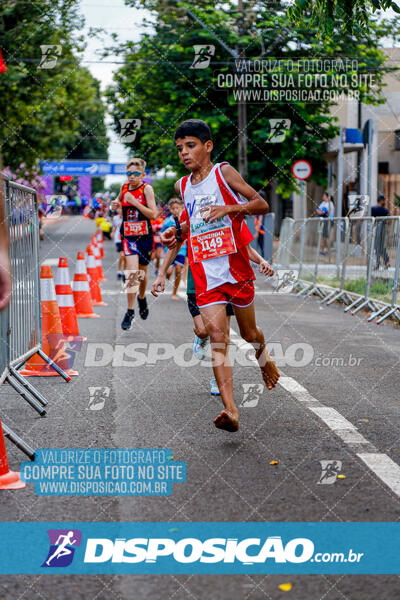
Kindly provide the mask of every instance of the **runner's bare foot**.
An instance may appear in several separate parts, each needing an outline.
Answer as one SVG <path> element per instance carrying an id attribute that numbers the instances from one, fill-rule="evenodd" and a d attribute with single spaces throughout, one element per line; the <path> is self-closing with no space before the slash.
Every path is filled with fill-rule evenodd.
<path id="1" fill-rule="evenodd" d="M 171 299 L 174 300 L 179 300 L 179 297 L 176 295 L 171 295 Z"/>
<path id="2" fill-rule="evenodd" d="M 265 355 L 262 359 L 260 358 L 264 348 L 260 348 L 256 353 L 256 358 L 259 363 L 263 379 L 267 389 L 272 390 L 276 385 L 280 377 L 279 371 L 275 364 L 272 360 L 265 360 Z"/>
<path id="3" fill-rule="evenodd" d="M 229 432 L 236 432 L 239 428 L 239 424 L 238 415 L 224 409 L 214 420 L 214 424 L 217 428 L 225 430 Z"/>

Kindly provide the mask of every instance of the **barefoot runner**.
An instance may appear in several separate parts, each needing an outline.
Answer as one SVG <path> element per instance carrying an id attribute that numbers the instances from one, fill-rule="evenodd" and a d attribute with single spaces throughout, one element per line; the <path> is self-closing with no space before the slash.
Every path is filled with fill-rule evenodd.
<path id="1" fill-rule="evenodd" d="M 123 248 L 126 259 L 126 271 L 136 271 L 140 270 L 145 274 L 134 278 L 136 282 L 140 280 L 138 299 L 139 313 L 142 319 L 147 319 L 149 313 L 145 295 L 147 283 L 147 271 L 151 256 L 153 244 L 153 236 L 151 224 L 151 219 L 157 218 L 157 210 L 154 195 L 153 188 L 142 181 L 145 174 L 145 160 L 138 158 L 128 160 L 127 167 L 128 182 L 123 185 L 117 199 L 112 202 L 112 209 L 117 210 L 122 206 L 122 219 L 121 232 Z M 129 330 L 134 319 L 134 311 L 136 292 L 135 291 L 127 292 L 128 308 L 121 325 L 123 330 Z M 136 290 L 136 286 L 132 285 L 132 289 Z"/>
<path id="2" fill-rule="evenodd" d="M 210 129 L 204 121 L 191 119 L 182 123 L 177 129 L 174 136 L 179 156 L 191 174 L 180 179 L 175 185 L 175 191 L 180 193 L 185 205 L 180 221 L 176 218 L 175 226 L 165 231 L 163 237 L 168 246 L 174 247 L 175 257 L 183 240 L 187 238 L 189 262 L 195 282 L 196 298 L 204 324 L 211 341 L 214 372 L 225 408 L 214 420 L 215 427 L 233 432 L 239 429 L 239 413 L 234 401 L 232 377 L 232 371 L 227 354 L 228 344 L 226 333 L 226 313 L 225 306 L 228 302 L 233 305 L 241 337 L 254 346 L 264 382 L 268 389 L 275 387 L 279 377 L 279 373 L 267 350 L 263 333 L 256 323 L 254 304 L 254 273 L 250 265 L 247 247 L 249 241 L 248 228 L 244 226 L 244 215 L 266 214 L 269 206 L 254 189 L 246 183 L 237 171 L 227 163 L 212 164 L 210 157 L 213 147 Z M 153 292 L 163 291 L 163 278 L 159 275 L 153 285 Z"/>

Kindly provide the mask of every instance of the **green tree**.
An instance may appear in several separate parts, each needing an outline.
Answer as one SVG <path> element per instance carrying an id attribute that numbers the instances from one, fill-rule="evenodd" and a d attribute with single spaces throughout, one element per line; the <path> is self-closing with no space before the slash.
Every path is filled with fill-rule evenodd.
<path id="1" fill-rule="evenodd" d="M 173 140 L 174 129 L 182 120 L 192 117 L 205 119 L 211 127 L 215 146 L 214 161 L 226 160 L 237 166 L 237 103 L 233 96 L 217 89 L 215 71 L 233 71 L 232 58 L 220 42 L 245 53 L 247 58 L 282 59 L 292 61 L 322 57 L 333 59 L 358 59 L 360 70 L 376 76 L 376 85 L 372 88 L 364 83 L 356 83 L 364 102 L 380 102 L 379 89 L 385 57 L 379 49 L 379 40 L 386 35 L 398 36 L 398 28 L 390 23 L 379 23 L 371 17 L 370 29 L 361 35 L 335 34 L 329 39 L 317 38 L 318 27 L 308 19 L 295 28 L 289 21 L 285 3 L 244 1 L 244 11 L 239 13 L 236 2 L 211 3 L 198 0 L 195 10 L 191 4 L 166 0 L 127 0 L 131 5 L 145 5 L 155 12 L 151 27 L 138 44 L 129 43 L 120 48 L 125 57 L 125 65 L 115 74 L 115 85 L 108 90 L 116 131 L 122 118 L 141 118 L 141 128 L 130 147 L 144 158 L 152 169 L 170 166 L 180 175 L 186 172 L 178 159 Z M 274 178 L 279 182 L 278 191 L 287 197 L 297 186 L 291 174 L 291 165 L 297 159 L 306 157 L 313 163 L 313 178 L 319 183 L 325 183 L 326 167 L 323 157 L 326 141 L 336 135 L 338 130 L 330 110 L 332 103 L 328 101 L 310 103 L 292 100 L 284 102 L 268 101 L 260 103 L 249 103 L 247 107 L 249 181 L 257 188 L 265 186 Z M 290 133 L 282 144 L 267 143 L 271 118 L 287 118 L 291 120 Z M 216 47 L 210 68 L 192 69 L 195 44 L 211 44 Z M 275 73 L 289 75 L 287 66 L 280 66 Z M 293 74 L 298 86 L 300 81 L 301 71 L 296 69 Z M 345 74 L 348 81 L 357 72 L 348 69 Z M 336 74 L 332 66 L 327 73 L 330 77 Z M 317 73 L 313 83 L 319 85 Z M 193 13 L 189 16 L 187 6 Z"/>
<path id="2" fill-rule="evenodd" d="M 42 159 L 89 158 L 106 158 L 108 145 L 104 120 L 105 108 L 101 98 L 98 83 L 86 68 L 79 64 L 79 55 L 84 47 L 84 39 L 79 32 L 83 24 L 78 14 L 79 2 L 75 0 L 42 0 L 22 1 L 4 0 L 0 8 L 0 43 L 8 70 L 0 76 L 0 150 L 3 156 L 3 163 L 13 168 L 24 162 L 28 168 Z M 43 60 L 42 45 L 55 46 L 52 51 L 57 63 L 51 68 L 45 68 L 47 62 Z"/>
<path id="3" fill-rule="evenodd" d="M 391 9 L 400 14 L 400 8 L 394 0 L 295 0 L 288 8 L 288 14 L 294 22 L 299 23 L 307 15 L 311 15 L 312 19 L 320 24 L 324 33 L 331 34 L 336 27 L 343 30 L 355 32 L 358 29 L 364 30 L 368 28 L 370 22 L 369 13 L 384 10 Z"/>

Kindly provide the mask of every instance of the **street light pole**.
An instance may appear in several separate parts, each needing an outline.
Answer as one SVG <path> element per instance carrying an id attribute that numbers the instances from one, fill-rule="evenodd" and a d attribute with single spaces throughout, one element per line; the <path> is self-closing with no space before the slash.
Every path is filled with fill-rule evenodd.
<path id="1" fill-rule="evenodd" d="M 246 101 L 244 98 L 245 88 L 239 96 L 237 107 L 238 109 L 238 170 L 241 176 L 245 179 L 247 178 L 247 108 Z M 244 26 L 243 21 L 244 15 L 243 0 L 238 0 L 238 10 L 241 14 L 239 22 L 239 34 L 241 37 L 244 33 Z M 237 52 L 238 56 L 241 60 L 245 60 L 245 52 L 239 48 Z"/>

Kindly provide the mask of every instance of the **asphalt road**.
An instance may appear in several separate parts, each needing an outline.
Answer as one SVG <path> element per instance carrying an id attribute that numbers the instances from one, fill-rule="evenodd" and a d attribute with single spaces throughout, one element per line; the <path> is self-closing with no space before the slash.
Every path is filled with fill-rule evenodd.
<path id="1" fill-rule="evenodd" d="M 113 242 L 106 242 L 103 266 L 107 281 L 102 284 L 103 298 L 109 306 L 95 308 L 102 318 L 79 320 L 81 331 L 88 339 L 76 353 L 74 366 L 80 374 L 67 384 L 59 377 L 31 379 L 49 401 L 47 417 L 41 419 L 7 384 L 0 392 L 1 413 L 4 421 L 35 448 L 169 448 L 175 459 L 187 462 L 187 482 L 175 484 L 170 497 L 38 497 L 29 483 L 24 490 L 1 492 L 0 521 L 397 521 L 400 514 L 400 481 L 396 472 L 400 459 L 399 426 L 399 383 L 400 331 L 396 326 L 367 324 L 365 315 L 344 315 L 340 306 L 320 307 L 315 299 L 298 298 L 287 294 L 272 294 L 265 282 L 258 278 L 256 299 L 257 319 L 284 374 L 277 389 L 248 396 L 245 391 L 262 383 L 258 368 L 251 364 L 240 364 L 240 352 L 235 355 L 234 387 L 241 414 L 239 433 L 231 434 L 215 429 L 212 422 L 220 410 L 220 400 L 209 395 L 211 368 L 199 363 L 182 367 L 182 360 L 189 362 L 190 352 L 137 367 L 122 366 L 120 353 L 129 344 L 165 344 L 164 349 L 192 343 L 192 322 L 184 300 L 172 301 L 169 293 L 156 300 L 149 295 L 150 317 L 142 322 L 138 315 L 133 329 L 124 333 L 120 327 L 126 300 L 116 279 L 116 254 Z M 398 597 L 400 586 L 398 576 L 245 576 L 15 576 L 0 576 L 0 599 L 61 600 L 68 599 L 209 600 L 251 600 L 291 598 L 301 600 L 393 600 Z M 85 249 L 94 227 L 91 221 L 76 217 L 63 218 L 46 228 L 46 238 L 41 247 L 41 260 L 54 264 L 60 255 L 68 257 L 72 277 L 77 250 Z M 322 460 L 341 461 L 341 478 L 330 485 L 320 485 Z M 98 387 L 105 404 L 101 410 L 90 410 L 90 387 Z M 12 444 L 6 442 L 11 467 L 17 469 L 24 457 Z M 234 350 L 240 344 L 236 322 L 232 320 Z M 279 584 L 290 581 L 293 585 L 291 592 L 280 591 Z M 103 362 L 92 352 L 103 344 Z M 155 278 L 150 266 L 150 280 Z"/>

